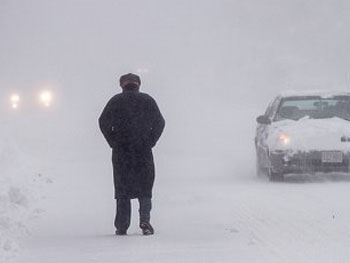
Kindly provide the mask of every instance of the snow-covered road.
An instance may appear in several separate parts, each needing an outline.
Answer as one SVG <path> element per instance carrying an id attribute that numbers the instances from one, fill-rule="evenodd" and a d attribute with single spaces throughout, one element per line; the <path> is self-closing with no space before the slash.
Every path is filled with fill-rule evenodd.
<path id="1" fill-rule="evenodd" d="M 133 203 L 133 222 L 127 237 L 118 237 L 113 235 L 114 204 L 109 162 L 92 162 L 72 162 L 59 169 L 48 171 L 53 177 L 54 182 L 48 189 L 47 198 L 43 203 L 46 213 L 38 223 L 31 236 L 26 239 L 18 256 L 10 262 L 23 263 L 102 262 L 106 263 L 113 262 L 241 262 L 348 262 L 350 255 L 350 206 L 349 202 L 350 178 L 343 176 L 304 176 L 290 177 L 283 183 L 271 183 L 264 179 L 256 178 L 252 169 L 244 174 L 209 175 L 200 170 L 196 173 L 178 175 L 178 171 L 163 167 L 160 163 L 155 191 L 153 217 L 156 235 L 148 237 L 142 236 L 137 224 L 137 202 Z M 168 174 L 161 175 L 163 170 L 167 170 Z"/>
<path id="2" fill-rule="evenodd" d="M 113 224 L 115 205 L 113 194 L 112 170 L 109 151 L 98 130 L 93 130 L 91 137 L 70 136 L 48 146 L 44 143 L 42 148 L 35 147 L 32 138 L 28 138 L 28 152 L 21 152 L 23 159 L 33 159 L 32 167 L 38 167 L 39 172 L 54 182 L 45 186 L 41 194 L 47 197 L 38 205 L 45 210 L 37 222 L 30 235 L 21 244 L 21 248 L 17 256 L 8 262 L 15 263 L 56 263 L 125 262 L 142 263 L 193 262 L 316 263 L 348 263 L 350 256 L 350 176 L 333 175 L 301 176 L 287 177 L 285 183 L 271 183 L 265 178 L 255 177 L 254 128 L 227 122 L 231 111 L 227 110 L 227 116 L 215 122 L 199 122 L 193 132 L 193 127 L 179 130 L 174 123 L 169 123 L 167 131 L 155 151 L 155 157 L 157 170 L 152 217 L 152 222 L 156 230 L 155 236 L 143 237 L 138 226 L 138 203 L 133 201 L 133 221 L 126 237 L 115 236 Z M 250 121 L 257 115 L 256 110 L 247 113 L 245 109 L 236 109 Z M 49 149 L 44 156 L 42 149 Z"/>

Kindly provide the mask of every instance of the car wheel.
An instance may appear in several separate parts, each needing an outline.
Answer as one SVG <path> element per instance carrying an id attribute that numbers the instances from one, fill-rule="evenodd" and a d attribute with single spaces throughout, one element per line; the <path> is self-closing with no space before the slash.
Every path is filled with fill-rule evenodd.
<path id="1" fill-rule="evenodd" d="M 284 180 L 284 175 L 283 173 L 279 173 L 273 172 L 270 168 L 269 170 L 269 180 L 272 182 L 283 182 Z"/>
<path id="2" fill-rule="evenodd" d="M 268 173 L 267 169 L 261 166 L 258 155 L 256 158 L 256 175 L 259 177 L 266 176 Z"/>

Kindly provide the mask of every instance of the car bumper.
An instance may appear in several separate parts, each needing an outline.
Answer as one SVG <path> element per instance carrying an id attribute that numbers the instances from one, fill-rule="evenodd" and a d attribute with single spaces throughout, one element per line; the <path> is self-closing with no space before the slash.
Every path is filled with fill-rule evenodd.
<path id="1" fill-rule="evenodd" d="M 336 163 L 326 163 L 322 161 L 322 151 L 299 152 L 294 154 L 289 153 L 281 151 L 277 151 L 270 154 L 270 166 L 273 172 L 286 174 L 289 173 L 318 173 L 316 172 L 327 173 L 335 172 L 344 173 L 349 173 L 350 171 L 349 167 L 350 163 L 350 153 L 342 153 L 343 157 L 342 162 Z"/>

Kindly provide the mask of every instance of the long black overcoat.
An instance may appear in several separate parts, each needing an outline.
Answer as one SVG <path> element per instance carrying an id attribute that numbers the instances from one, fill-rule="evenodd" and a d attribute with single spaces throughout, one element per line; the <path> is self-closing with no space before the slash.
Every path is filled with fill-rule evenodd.
<path id="1" fill-rule="evenodd" d="M 112 149 L 113 175 L 114 179 L 115 199 L 126 198 L 131 199 L 135 198 L 152 197 L 152 191 L 155 175 L 154 164 L 152 150 L 161 135 L 165 125 L 165 122 L 154 99 L 150 96 L 137 90 L 124 90 L 123 92 L 114 96 L 106 105 L 99 119 L 100 128 L 105 138 Z"/>

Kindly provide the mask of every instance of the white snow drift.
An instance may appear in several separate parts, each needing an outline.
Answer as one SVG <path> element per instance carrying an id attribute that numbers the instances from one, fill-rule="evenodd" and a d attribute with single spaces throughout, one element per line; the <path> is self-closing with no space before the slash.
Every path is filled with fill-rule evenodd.
<path id="1" fill-rule="evenodd" d="M 40 174 L 34 173 L 28 164 L 21 157 L 21 153 L 16 144 L 9 135 L 2 132 L 0 142 L 0 166 L 1 170 L 0 183 L 0 261 L 13 256 L 18 249 L 20 238 L 27 233 L 33 221 L 42 211 L 37 206 L 37 202 L 40 198 L 39 189 L 43 183 L 47 183 L 51 181 Z"/>

